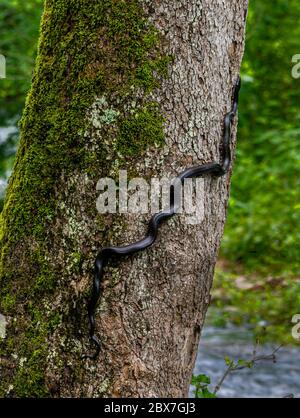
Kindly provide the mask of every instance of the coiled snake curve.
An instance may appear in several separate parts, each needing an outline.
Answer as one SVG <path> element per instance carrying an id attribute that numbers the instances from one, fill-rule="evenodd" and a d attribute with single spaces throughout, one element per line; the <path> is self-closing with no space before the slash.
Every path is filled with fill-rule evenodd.
<path id="1" fill-rule="evenodd" d="M 95 315 L 96 309 L 101 293 L 101 284 L 104 272 L 104 268 L 112 257 L 120 258 L 124 256 L 127 256 L 146 249 L 151 246 L 156 240 L 160 224 L 164 221 L 172 217 L 176 214 L 176 206 L 174 200 L 174 190 L 172 185 L 170 188 L 170 206 L 168 210 L 159 212 L 152 217 L 148 225 L 148 230 L 146 236 L 139 241 L 122 247 L 109 247 L 103 248 L 96 258 L 94 269 L 94 276 L 93 287 L 91 297 L 87 304 L 88 312 L 90 331 L 89 329 L 90 340 L 95 346 L 95 351 L 93 355 L 87 355 L 83 358 L 96 359 L 100 352 L 101 346 L 100 341 L 95 334 Z M 227 173 L 231 165 L 231 151 L 230 147 L 232 123 L 237 113 L 239 94 L 241 83 L 239 76 L 234 88 L 232 109 L 225 115 L 224 124 L 224 129 L 221 154 L 221 163 L 213 162 L 198 166 L 194 166 L 187 169 L 177 176 L 178 181 L 183 183 L 185 179 L 199 177 L 207 174 L 211 174 L 217 177 L 221 177 Z"/>

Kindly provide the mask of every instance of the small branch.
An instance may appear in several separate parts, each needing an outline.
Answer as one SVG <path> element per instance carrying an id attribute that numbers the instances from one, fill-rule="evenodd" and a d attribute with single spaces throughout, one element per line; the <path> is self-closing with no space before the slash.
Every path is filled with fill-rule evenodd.
<path id="1" fill-rule="evenodd" d="M 213 392 L 214 396 L 215 395 L 218 393 L 222 386 L 224 382 L 231 373 L 232 371 L 232 366 L 229 366 L 220 380 L 217 384 Z"/>
<path id="2" fill-rule="evenodd" d="M 245 364 L 234 364 L 233 362 L 229 365 L 224 374 L 219 381 L 216 386 L 213 392 L 215 396 L 219 392 L 224 382 L 230 374 L 247 368 L 251 368 L 257 363 L 261 361 L 273 361 L 275 364 L 277 360 L 276 355 L 278 352 L 282 347 L 282 345 L 275 349 L 271 354 L 267 355 L 257 355 L 257 351 L 259 346 L 258 342 L 257 342 L 254 348 L 252 357 L 249 361 L 245 361 Z"/>

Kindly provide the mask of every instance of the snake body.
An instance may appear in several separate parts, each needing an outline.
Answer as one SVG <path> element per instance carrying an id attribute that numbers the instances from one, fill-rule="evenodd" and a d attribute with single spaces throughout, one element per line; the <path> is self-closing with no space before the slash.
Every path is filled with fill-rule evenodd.
<path id="1" fill-rule="evenodd" d="M 96 327 L 95 316 L 96 309 L 101 293 L 101 286 L 104 270 L 111 258 L 115 257 L 120 258 L 133 254 L 146 249 L 151 246 L 157 239 L 159 227 L 163 221 L 167 220 L 176 214 L 176 206 L 174 196 L 174 189 L 171 185 L 170 196 L 170 206 L 168 210 L 159 212 L 152 217 L 149 223 L 146 236 L 142 239 L 134 243 L 125 246 L 117 247 L 109 247 L 103 248 L 101 252 L 97 255 L 94 268 L 94 276 L 93 287 L 91 297 L 88 303 L 88 313 L 90 329 L 89 332 L 90 340 L 95 347 L 95 351 L 93 355 L 84 356 L 85 358 L 96 359 L 100 353 L 101 347 L 100 341 L 95 334 L 95 325 Z M 234 87 L 232 109 L 225 115 L 224 124 L 224 130 L 221 153 L 221 162 L 214 162 L 188 168 L 177 176 L 177 180 L 183 184 L 185 179 L 195 178 L 209 174 L 218 177 L 225 175 L 229 171 L 231 164 L 231 150 L 230 148 L 232 123 L 237 113 L 238 107 L 239 92 L 241 85 L 241 81 L 239 77 Z"/>

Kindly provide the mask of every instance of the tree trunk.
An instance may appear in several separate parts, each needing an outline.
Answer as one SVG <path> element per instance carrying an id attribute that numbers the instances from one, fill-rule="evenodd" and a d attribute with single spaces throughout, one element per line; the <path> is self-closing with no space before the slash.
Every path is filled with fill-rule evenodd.
<path id="1" fill-rule="evenodd" d="M 224 225 L 230 185 L 230 175 L 220 178 L 206 176 L 204 182 L 205 219 L 197 225 L 189 225 L 184 216 L 177 216 L 161 227 L 157 242 L 150 249 L 109 265 L 103 285 L 103 294 L 96 314 L 97 329 L 102 345 L 100 356 L 96 361 L 81 358 L 92 349 L 89 342 L 86 302 L 90 294 L 93 263 L 102 246 L 130 244 L 144 235 L 149 214 L 98 214 L 96 207 L 98 179 L 109 176 L 118 180 L 119 170 L 127 170 L 129 178 L 174 176 L 189 166 L 219 160 L 223 129 L 224 116 L 231 108 L 233 86 L 238 76 L 243 50 L 247 0 L 104 0 L 46 0 L 34 79 L 21 123 L 20 144 L 1 219 L 1 279 L 0 392 L 1 396 L 26 397 L 181 397 L 187 395 L 200 335 L 209 301 L 215 263 Z"/>

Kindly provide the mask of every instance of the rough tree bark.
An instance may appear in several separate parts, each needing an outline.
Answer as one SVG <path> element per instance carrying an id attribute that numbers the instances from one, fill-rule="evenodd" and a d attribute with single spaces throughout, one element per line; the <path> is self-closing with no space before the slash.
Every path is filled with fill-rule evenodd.
<path id="1" fill-rule="evenodd" d="M 29 397 L 104 397 L 181 397 L 187 394 L 202 326 L 209 302 L 214 268 L 225 221 L 231 175 L 218 179 L 205 177 L 205 218 L 199 225 L 187 225 L 183 216 L 177 216 L 161 228 L 158 241 L 151 249 L 111 266 L 105 277 L 101 302 L 97 313 L 98 329 L 103 345 L 99 360 L 81 360 L 81 355 L 90 351 L 86 306 L 92 280 L 91 270 L 97 252 L 106 244 L 122 245 L 138 239 L 143 235 L 149 215 L 101 215 L 96 212 L 97 180 L 107 176 L 118 178 L 119 169 L 127 169 L 131 177 L 171 176 L 194 164 L 219 160 L 224 116 L 231 106 L 232 89 L 238 75 L 243 51 L 247 0 L 52 0 L 46 0 L 41 30 L 38 57 L 32 86 L 21 123 L 21 140 L 1 219 L 1 293 L 0 310 L 2 317 L 0 388 L 0 396 Z M 2 331 L 6 321 L 5 339 Z"/>

